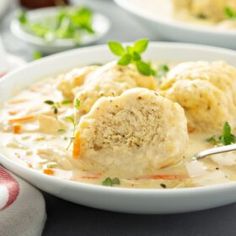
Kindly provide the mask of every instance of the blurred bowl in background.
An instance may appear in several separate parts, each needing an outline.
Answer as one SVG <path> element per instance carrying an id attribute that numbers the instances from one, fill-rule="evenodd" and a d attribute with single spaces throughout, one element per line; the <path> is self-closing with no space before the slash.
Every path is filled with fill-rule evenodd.
<path id="1" fill-rule="evenodd" d="M 224 47 L 234 49 L 236 49 L 236 30 L 231 30 L 219 28 L 215 26 L 198 25 L 193 23 L 176 20 L 173 16 L 172 4 L 171 0 L 146 0 L 148 1 L 140 0 L 115 0 L 116 3 L 121 7 L 136 16 L 138 20 L 149 28 L 156 37 L 161 37 L 170 40 L 195 43 L 205 44 Z"/>
<path id="2" fill-rule="evenodd" d="M 18 19 L 17 14 L 13 17 L 11 24 L 11 30 L 14 35 L 18 38 L 27 43 L 31 46 L 40 51 L 47 54 L 54 53 L 74 48 L 80 46 L 90 45 L 90 44 L 94 43 L 104 36 L 109 30 L 110 26 L 110 22 L 108 18 L 103 15 L 99 13 L 94 12 L 92 24 L 93 28 L 95 32 L 94 34 L 85 34 L 81 36 L 81 39 L 79 44 L 74 41 L 76 40 L 70 39 L 56 39 L 51 42 L 49 42 L 42 38 L 33 34 L 25 29 L 24 25 L 21 24 Z M 45 8 L 34 10 L 28 11 L 27 14 L 30 22 L 38 22 L 46 18 L 55 16 L 61 9 L 61 7 L 48 7 L 50 8 Z"/>
<path id="3" fill-rule="evenodd" d="M 0 3 L 0 17 L 2 17 L 7 9 L 8 9 L 9 5 L 10 5 L 10 1 L 8 0 L 1 0 Z"/>

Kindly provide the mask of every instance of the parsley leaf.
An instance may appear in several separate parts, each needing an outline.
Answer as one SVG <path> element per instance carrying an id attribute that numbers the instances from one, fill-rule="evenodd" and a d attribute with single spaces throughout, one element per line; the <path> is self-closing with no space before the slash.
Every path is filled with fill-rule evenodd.
<path id="1" fill-rule="evenodd" d="M 58 112 L 59 108 L 63 105 L 66 105 L 71 104 L 71 101 L 67 100 L 64 100 L 60 102 L 55 102 L 51 100 L 45 100 L 44 103 L 50 106 L 51 106 L 52 110 L 53 110 L 54 114 L 58 114 Z"/>
<path id="2" fill-rule="evenodd" d="M 127 65 L 131 63 L 132 58 L 130 54 L 124 54 L 120 59 L 118 62 L 119 65 L 123 65 L 123 66 Z"/>
<path id="3" fill-rule="evenodd" d="M 150 65 L 149 64 L 142 61 L 137 61 L 136 65 L 139 72 L 144 75 L 148 76 L 152 75 L 152 70 Z"/>
<path id="4" fill-rule="evenodd" d="M 133 45 L 129 45 L 125 47 L 119 42 L 115 41 L 110 41 L 108 42 L 108 46 L 111 51 L 114 55 L 121 57 L 118 61 L 118 65 L 126 66 L 127 65 L 131 64 L 135 65 L 140 74 L 147 76 L 154 75 L 156 74 L 156 71 L 152 68 L 151 64 L 146 62 L 142 60 L 141 53 L 143 53 L 147 48 L 149 43 L 148 39 L 143 39 L 137 40 Z"/>
<path id="5" fill-rule="evenodd" d="M 222 133 L 223 134 L 218 137 L 217 136 L 213 136 L 207 139 L 206 141 L 214 145 L 222 144 L 225 145 L 229 145 L 236 142 L 236 136 L 232 134 L 231 129 L 231 128 L 228 122 L 225 122 L 224 125 Z"/>
<path id="6" fill-rule="evenodd" d="M 104 180 L 103 180 L 102 184 L 105 186 L 107 186 L 120 185 L 120 181 L 119 178 L 116 177 L 112 179 L 113 178 L 108 177 Z"/>
<path id="7" fill-rule="evenodd" d="M 74 107 L 78 110 L 80 107 L 80 100 L 76 98 L 74 102 Z"/>
<path id="8" fill-rule="evenodd" d="M 50 100 L 45 100 L 44 103 L 49 105 L 53 105 L 54 103 L 54 101 Z"/>
<path id="9" fill-rule="evenodd" d="M 219 138 L 222 144 L 227 145 L 231 145 L 229 144 L 235 143 L 235 138 L 236 138 L 231 132 L 231 128 L 228 122 L 225 122 L 223 129 L 223 133 L 222 134 Z"/>
<path id="10" fill-rule="evenodd" d="M 68 105 L 72 103 L 72 101 L 70 100 L 64 100 L 60 103 L 63 105 Z"/>
<path id="11" fill-rule="evenodd" d="M 149 41 L 146 39 L 141 39 L 135 42 L 133 47 L 135 52 L 140 53 L 142 53 L 147 49 Z"/>
<path id="12" fill-rule="evenodd" d="M 232 8 L 228 6 L 226 7 L 224 8 L 226 9 L 224 9 L 226 17 L 230 19 L 236 19 L 236 10 L 235 10 Z"/>
<path id="13" fill-rule="evenodd" d="M 108 45 L 110 49 L 113 53 L 114 54 L 118 56 L 123 56 L 123 55 L 125 52 L 125 50 L 121 43 L 116 41 L 111 41 L 107 43 L 109 44 Z"/>
<path id="14" fill-rule="evenodd" d="M 65 121 L 72 123 L 74 126 L 75 121 L 73 116 L 66 116 L 65 119 Z"/>
<path id="15" fill-rule="evenodd" d="M 205 140 L 213 145 L 215 145 L 219 144 L 219 140 L 216 136 L 212 136 L 208 138 Z"/>

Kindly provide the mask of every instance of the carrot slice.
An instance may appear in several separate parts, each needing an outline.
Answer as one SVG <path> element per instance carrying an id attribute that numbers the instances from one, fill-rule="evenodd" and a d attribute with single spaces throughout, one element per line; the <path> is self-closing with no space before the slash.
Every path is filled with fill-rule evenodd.
<path id="1" fill-rule="evenodd" d="M 7 114 L 11 115 L 15 115 L 20 112 L 15 110 L 11 110 L 7 112 L 9 113 Z"/>
<path id="2" fill-rule="evenodd" d="M 13 99 L 8 102 L 10 104 L 15 104 L 24 103 L 30 101 L 30 99 L 24 98 L 15 98 L 17 99 Z"/>
<path id="3" fill-rule="evenodd" d="M 82 176 L 79 178 L 84 179 L 98 179 L 100 177 L 98 176 Z"/>
<path id="4" fill-rule="evenodd" d="M 75 136 L 74 142 L 73 144 L 73 148 L 72 155 L 74 159 L 78 159 L 80 154 L 80 136 L 78 131 Z"/>
<path id="5" fill-rule="evenodd" d="M 43 173 L 49 175 L 54 175 L 54 170 L 49 168 L 45 169 L 44 168 Z"/>
<path id="6" fill-rule="evenodd" d="M 137 178 L 140 179 L 158 179 L 169 180 L 184 179 L 188 177 L 184 175 L 168 174 L 156 174 L 158 175 L 153 175 L 141 177 Z"/>
<path id="7" fill-rule="evenodd" d="M 35 117 L 34 115 L 27 115 L 22 117 L 10 119 L 8 122 L 12 124 L 13 123 L 14 123 L 21 122 L 19 123 L 24 122 L 28 122 L 36 118 Z"/>
<path id="8" fill-rule="evenodd" d="M 187 130 L 188 128 L 188 133 L 193 133 L 195 130 L 195 128 L 188 125 Z"/>
<path id="9" fill-rule="evenodd" d="M 22 126 L 19 124 L 13 124 L 12 129 L 14 134 L 18 134 L 21 133 L 22 129 Z"/>

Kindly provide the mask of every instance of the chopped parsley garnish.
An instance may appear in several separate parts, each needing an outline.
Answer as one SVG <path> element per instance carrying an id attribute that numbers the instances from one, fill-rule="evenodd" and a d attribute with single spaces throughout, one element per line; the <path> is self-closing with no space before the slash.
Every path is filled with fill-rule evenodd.
<path id="1" fill-rule="evenodd" d="M 92 10 L 86 7 L 77 7 L 75 8 L 61 8 L 55 15 L 46 17 L 43 19 L 35 21 L 30 21 L 29 16 L 28 18 L 27 12 L 23 11 L 18 15 L 18 20 L 20 23 L 28 32 L 46 40 L 46 41 L 51 42 L 57 39 L 73 39 L 76 43 L 80 43 L 82 35 L 87 34 L 94 34 L 93 23 L 93 14 Z"/>
<path id="2" fill-rule="evenodd" d="M 216 136 L 212 136 L 208 138 L 205 140 L 213 145 L 215 145 L 219 144 L 219 138 L 216 137 Z"/>
<path id="3" fill-rule="evenodd" d="M 236 136 L 231 132 L 231 128 L 228 122 L 225 122 L 224 125 L 222 133 L 223 134 L 218 137 L 217 136 L 213 136 L 207 139 L 206 141 L 214 145 L 218 145 L 221 144 L 225 145 L 229 145 L 236 142 Z"/>
<path id="4" fill-rule="evenodd" d="M 143 75 L 147 76 L 156 75 L 156 71 L 154 70 L 149 62 L 146 62 L 142 59 L 141 54 L 146 51 L 149 41 L 148 39 L 141 39 L 137 41 L 132 45 L 129 45 L 125 47 L 119 42 L 117 41 L 109 41 L 108 44 L 109 48 L 113 54 L 119 57 L 118 64 L 119 65 L 125 66 L 131 64 L 135 65 L 138 71 Z"/>
<path id="5" fill-rule="evenodd" d="M 235 143 L 236 138 L 231 132 L 231 128 L 228 122 L 225 122 L 223 129 L 223 133 L 222 134 L 219 138 L 220 142 L 224 145 L 229 145 L 233 143 Z"/>
<path id="6" fill-rule="evenodd" d="M 78 110 L 80 107 L 80 100 L 76 98 L 74 102 L 74 107 Z"/>
<path id="7" fill-rule="evenodd" d="M 224 9 L 226 17 L 230 19 L 236 19 L 236 10 L 235 10 L 232 8 L 228 6 L 226 7 L 224 8 L 226 9 Z"/>
<path id="8" fill-rule="evenodd" d="M 162 64 L 158 67 L 156 77 L 158 78 L 162 78 L 163 77 L 168 73 L 170 69 L 169 69 L 168 65 L 164 64 Z"/>
<path id="9" fill-rule="evenodd" d="M 61 105 L 68 105 L 72 103 L 72 101 L 70 100 L 63 100 L 61 103 Z"/>
<path id="10" fill-rule="evenodd" d="M 64 129 L 58 129 L 57 132 L 59 133 L 63 133 L 67 131 Z"/>
<path id="11" fill-rule="evenodd" d="M 105 180 L 103 180 L 102 184 L 105 186 L 107 186 L 120 185 L 120 181 L 119 178 L 116 177 L 114 178 L 107 177 Z"/>
<path id="12" fill-rule="evenodd" d="M 166 184 L 162 183 L 160 183 L 160 186 L 163 188 L 167 188 Z"/>
<path id="13" fill-rule="evenodd" d="M 197 18 L 202 19 L 206 19 L 208 17 L 202 13 L 201 13 L 197 15 Z"/>
<path id="14" fill-rule="evenodd" d="M 51 106 L 52 109 L 54 114 L 56 115 L 58 113 L 58 109 L 59 107 L 57 103 L 51 100 L 47 100 L 45 101 L 44 102 L 44 103 L 50 106 Z"/>

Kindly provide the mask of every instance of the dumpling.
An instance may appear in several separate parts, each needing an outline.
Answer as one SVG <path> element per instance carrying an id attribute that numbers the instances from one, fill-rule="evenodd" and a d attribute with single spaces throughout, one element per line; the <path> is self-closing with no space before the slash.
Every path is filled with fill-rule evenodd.
<path id="1" fill-rule="evenodd" d="M 226 6 L 229 1 L 225 0 L 192 0 L 192 2 L 191 11 L 194 16 L 200 16 L 208 19 L 214 21 L 219 21 L 224 19 L 225 17 L 225 12 L 224 10 Z"/>
<path id="2" fill-rule="evenodd" d="M 71 101 L 74 97 L 73 90 L 77 87 L 81 86 L 82 85 L 89 74 L 94 71 L 99 67 L 97 66 L 85 66 L 87 67 L 77 68 L 76 68 L 69 72 L 65 74 L 60 76 L 60 78 L 58 78 L 59 81 L 57 86 L 58 88 L 67 99 L 71 99 Z"/>
<path id="3" fill-rule="evenodd" d="M 176 11 L 183 10 L 187 10 L 189 11 L 190 9 L 192 0 L 172 0 L 174 8 Z"/>
<path id="4" fill-rule="evenodd" d="M 234 125 L 235 125 L 236 110 L 236 95 L 234 91 L 236 91 L 236 68 L 227 64 L 224 62 L 207 62 L 202 61 L 198 62 L 188 62 L 179 64 L 168 73 L 167 78 L 163 79 L 160 87 L 162 95 L 178 103 L 184 108 L 187 118 L 189 127 L 192 128 L 202 130 L 218 130 L 222 129 L 224 122 L 227 121 Z"/>
<path id="5" fill-rule="evenodd" d="M 157 92 L 142 88 L 136 88 L 125 91 L 122 95 L 115 97 L 105 97 L 98 99 L 88 114 L 84 115 L 81 119 L 77 129 L 77 134 L 80 138 L 80 153 L 79 160 L 82 164 L 84 169 L 100 173 L 104 172 L 121 177 L 132 177 L 147 174 L 157 173 L 158 169 L 178 162 L 183 158 L 188 140 L 187 124 L 183 109 L 177 104 L 159 95 Z"/>
<path id="6" fill-rule="evenodd" d="M 88 76 L 83 85 L 77 88 L 74 93 L 75 93 L 76 98 L 80 100 L 80 110 L 82 114 L 88 113 L 94 103 L 101 97 L 114 96 L 118 96 L 128 89 L 138 87 L 142 87 L 154 90 L 157 88 L 157 82 L 155 78 L 151 76 L 145 76 L 140 74 L 134 67 L 130 66 L 121 66 L 116 64 L 116 62 L 112 62 L 105 65 L 96 70 L 96 71 Z"/>
<path id="7" fill-rule="evenodd" d="M 234 0 L 173 0 L 174 7 L 177 11 L 182 10 L 187 11 L 190 15 L 194 16 L 209 19 L 207 20 L 218 22 L 224 20 L 226 17 L 225 13 L 225 9 L 226 7 L 230 7 L 234 9 L 236 9 L 236 1 Z"/>

